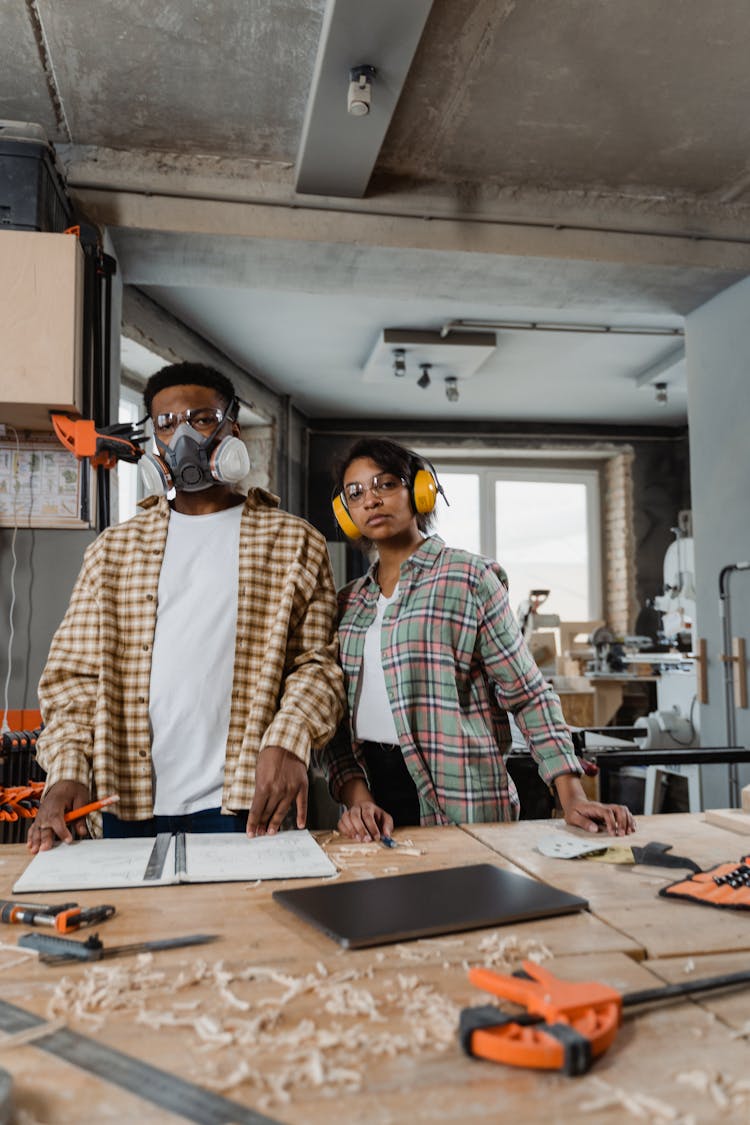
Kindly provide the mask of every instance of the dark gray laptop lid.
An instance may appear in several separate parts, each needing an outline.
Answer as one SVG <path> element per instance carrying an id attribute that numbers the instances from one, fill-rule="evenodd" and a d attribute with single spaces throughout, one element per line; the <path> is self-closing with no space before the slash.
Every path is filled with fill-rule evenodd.
<path id="1" fill-rule="evenodd" d="M 273 891 L 275 900 L 346 947 L 355 948 L 472 929 L 496 926 L 578 911 L 588 907 L 587 901 L 525 876 L 504 870 L 491 864 L 478 864 L 403 875 Z"/>

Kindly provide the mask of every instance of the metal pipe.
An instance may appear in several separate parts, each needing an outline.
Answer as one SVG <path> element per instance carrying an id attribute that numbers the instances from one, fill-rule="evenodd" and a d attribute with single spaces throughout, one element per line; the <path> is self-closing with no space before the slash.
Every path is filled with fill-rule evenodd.
<path id="1" fill-rule="evenodd" d="M 750 560 L 726 565 L 719 573 L 719 613 L 722 626 L 722 643 L 724 663 L 724 685 L 726 732 L 727 746 L 736 745 L 736 720 L 734 690 L 734 675 L 732 655 L 730 579 L 732 572 L 750 569 Z M 738 768 L 736 762 L 729 765 L 729 794 L 731 807 L 739 807 L 740 799 Z"/>
<path id="2" fill-rule="evenodd" d="M 616 235 L 662 240 L 666 239 L 694 243 L 708 242 L 723 245 L 749 245 L 750 237 L 730 236 L 680 229 L 674 230 L 654 229 L 632 226 L 614 226 L 522 218 L 503 218 L 479 215 L 474 211 L 438 210 L 429 212 L 423 207 L 366 207 L 358 200 L 347 201 L 340 197 L 307 197 L 302 205 L 297 199 L 269 199 L 266 195 L 250 193 L 242 194 L 201 191 L 183 191 L 129 186 L 125 183 L 108 184 L 67 173 L 68 190 L 114 195 L 127 195 L 147 200 L 160 198 L 221 204 L 228 203 L 302 212 L 307 211 L 390 219 L 416 219 L 426 222 L 468 223 L 499 227 L 574 233 Z"/>
<path id="3" fill-rule="evenodd" d="M 447 321 L 440 329 L 441 338 L 447 337 L 451 331 L 470 330 L 480 328 L 515 331 L 564 332 L 583 334 L 597 334 L 684 337 L 684 329 L 680 327 L 666 327 L 595 325 L 545 321 L 535 322 L 525 322 L 464 319 Z"/>

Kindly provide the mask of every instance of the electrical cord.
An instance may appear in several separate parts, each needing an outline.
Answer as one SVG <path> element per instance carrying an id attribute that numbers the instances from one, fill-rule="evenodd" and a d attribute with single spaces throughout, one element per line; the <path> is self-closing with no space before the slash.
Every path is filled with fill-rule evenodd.
<path id="1" fill-rule="evenodd" d="M 695 705 L 697 701 L 697 694 L 694 694 L 691 703 L 688 717 L 688 721 L 690 725 L 690 735 L 688 740 L 686 741 L 679 739 L 673 734 L 670 731 L 669 738 L 678 745 L 689 747 L 692 743 L 696 734 L 696 730 L 693 720 L 693 714 Z"/>

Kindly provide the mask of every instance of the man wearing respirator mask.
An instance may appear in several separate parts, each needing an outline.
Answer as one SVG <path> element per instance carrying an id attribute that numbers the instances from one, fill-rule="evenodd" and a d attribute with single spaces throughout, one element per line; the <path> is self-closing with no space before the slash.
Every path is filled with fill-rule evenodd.
<path id="1" fill-rule="evenodd" d="M 28 841 L 34 853 L 87 831 L 83 821 L 64 822 L 65 813 L 105 794 L 118 793 L 117 817 L 104 814 L 104 835 L 153 835 L 161 831 L 246 831 L 250 835 L 276 832 L 292 807 L 298 828 L 305 825 L 309 753 L 329 740 L 343 709 L 343 692 L 334 634 L 335 595 L 324 538 L 307 523 L 279 509 L 277 497 L 255 487 L 246 497 L 235 489 L 251 468 L 237 425 L 238 403 L 231 381 L 210 367 L 188 363 L 165 367 L 147 382 L 143 399 L 154 428 L 155 450 L 138 462 L 149 495 L 137 517 L 104 532 L 87 551 L 67 613 L 54 638 L 38 692 L 45 726 L 38 744 L 38 759 L 47 772 L 47 788 Z"/>

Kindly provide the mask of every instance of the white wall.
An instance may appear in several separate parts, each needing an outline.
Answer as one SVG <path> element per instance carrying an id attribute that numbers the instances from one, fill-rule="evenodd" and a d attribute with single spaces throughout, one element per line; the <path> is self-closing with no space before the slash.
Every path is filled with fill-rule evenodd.
<path id="1" fill-rule="evenodd" d="M 697 605 L 697 636 L 708 640 L 709 703 L 700 709 L 701 741 L 704 746 L 725 744 L 727 732 L 723 665 L 719 659 L 722 649 L 722 632 L 719 611 L 719 573 L 726 564 L 750 559 L 750 278 L 730 288 L 688 316 L 686 325 L 692 504 L 694 528 Z M 746 638 L 750 649 L 750 572 L 738 572 L 730 579 L 732 634 Z M 738 744 L 750 746 L 750 709 L 736 711 Z M 728 804 L 728 793 L 707 793 L 705 804 Z M 740 784 L 750 783 L 750 766 L 740 767 Z"/>

